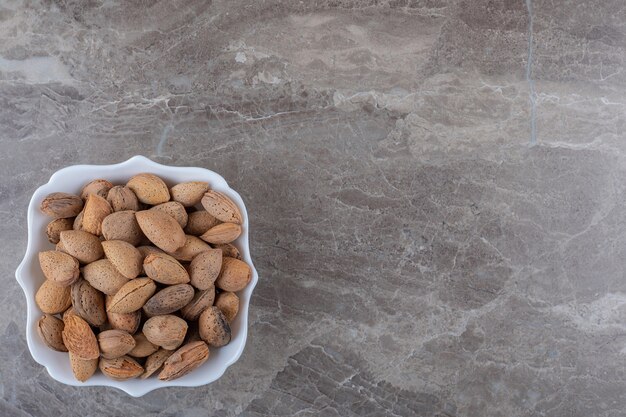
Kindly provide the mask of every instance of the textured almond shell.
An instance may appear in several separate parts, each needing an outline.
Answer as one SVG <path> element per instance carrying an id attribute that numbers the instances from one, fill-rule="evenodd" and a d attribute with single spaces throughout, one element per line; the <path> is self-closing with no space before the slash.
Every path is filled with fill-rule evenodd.
<path id="1" fill-rule="evenodd" d="M 177 348 L 183 343 L 188 326 L 185 320 L 173 315 L 161 315 L 150 318 L 144 323 L 143 332 L 146 337 L 151 343 L 169 350 L 172 350 Z"/>
<path id="2" fill-rule="evenodd" d="M 129 188 L 134 192 L 140 202 L 151 205 L 155 205 L 169 201 L 170 197 L 169 191 L 167 186 L 162 179 L 155 175 L 147 173 L 143 173 L 134 176 L 128 181 L 127 186 Z"/>
<path id="3" fill-rule="evenodd" d="M 45 251 L 38 254 L 40 265 L 45 277 L 50 280 L 61 286 L 68 286 L 75 282 L 79 277 L 79 261 L 65 253 L 57 251 Z"/>
<path id="4" fill-rule="evenodd" d="M 143 233 L 140 228 L 135 216 L 135 211 L 129 210 L 125 211 L 119 211 L 111 214 L 104 219 L 102 225 L 102 234 L 106 240 L 121 240 L 129 243 L 134 246 L 139 244 L 144 237 Z"/>
<path id="5" fill-rule="evenodd" d="M 104 179 L 95 179 L 84 186 L 82 190 L 80 195 L 83 200 L 85 200 L 89 194 L 95 194 L 103 198 L 106 198 L 110 189 L 113 187 L 113 184 L 108 181 Z"/>
<path id="6" fill-rule="evenodd" d="M 145 370 L 143 374 L 139 377 L 142 379 L 145 379 L 152 375 L 155 372 L 160 369 L 165 362 L 174 352 L 173 350 L 169 350 L 161 348 L 159 350 L 153 353 L 147 358 L 144 366 Z"/>
<path id="7" fill-rule="evenodd" d="M 97 340 L 95 335 L 88 323 L 76 314 L 72 314 L 65 317 L 64 322 L 65 325 L 62 334 L 64 343 L 67 349 L 82 359 L 97 359 L 99 356 L 99 349 Z"/>
<path id="8" fill-rule="evenodd" d="M 62 287 L 49 280 L 45 280 L 38 290 L 35 296 L 36 303 L 42 312 L 49 314 L 56 314 L 61 313 L 68 309 L 71 305 L 71 290 L 69 286 Z"/>
<path id="9" fill-rule="evenodd" d="M 161 211 L 167 214 L 176 220 L 179 225 L 183 228 L 185 227 L 188 221 L 188 215 L 183 205 L 178 202 L 173 201 L 169 202 L 163 203 L 153 207 L 149 210 Z"/>
<path id="10" fill-rule="evenodd" d="M 77 216 L 83 208 L 83 200 L 78 196 L 71 194 L 59 192 L 48 194 L 41 203 L 40 208 L 43 213 L 54 218 L 68 218 Z"/>
<path id="11" fill-rule="evenodd" d="M 242 224 L 242 216 L 236 204 L 224 194 L 217 191 L 211 190 L 205 193 L 201 201 L 202 205 L 206 211 L 222 222 L 227 222 L 231 223 Z"/>
<path id="12" fill-rule="evenodd" d="M 82 225 L 82 230 L 98 236 L 102 234 L 102 223 L 105 218 L 113 212 L 108 202 L 103 198 L 95 194 L 91 194 L 87 196 L 83 212 Z"/>
<path id="13" fill-rule="evenodd" d="M 226 291 L 236 292 L 245 288 L 250 281 L 252 273 L 250 267 L 244 262 L 234 258 L 224 257 L 222 261 L 222 268 L 219 276 L 216 281 L 215 285 L 219 288 Z"/>
<path id="14" fill-rule="evenodd" d="M 211 246 L 206 243 L 196 236 L 186 235 L 185 238 L 185 242 L 183 246 L 174 252 L 168 252 L 171 256 L 180 261 L 191 261 L 197 254 L 205 251 L 211 249 Z"/>
<path id="15" fill-rule="evenodd" d="M 159 348 L 159 347 L 150 342 L 143 333 L 144 332 L 139 332 L 133 336 L 136 344 L 134 348 L 129 352 L 129 355 L 135 357 L 139 358 L 146 357 L 156 352 Z"/>
<path id="16" fill-rule="evenodd" d="M 184 267 L 174 258 L 166 254 L 153 253 L 146 256 L 144 260 L 143 267 L 147 275 L 154 280 L 160 283 L 169 285 L 189 283 L 190 279 L 188 274 Z"/>
<path id="17" fill-rule="evenodd" d="M 208 191 L 209 187 L 208 183 L 195 181 L 191 182 L 180 183 L 172 187 L 170 190 L 172 200 L 179 202 L 186 207 L 191 207 L 199 204 L 205 192 Z"/>
<path id="18" fill-rule="evenodd" d="M 136 361 L 128 356 L 123 356 L 118 358 L 112 359 L 101 358 L 99 362 L 99 368 L 103 374 L 115 380 L 122 381 L 137 377 L 143 373 L 143 367 Z"/>
<path id="19" fill-rule="evenodd" d="M 153 280 L 149 278 L 137 278 L 126 283 L 113 297 L 110 304 L 107 308 L 108 311 L 115 313 L 129 313 L 141 309 L 147 300 L 153 295 L 156 290 L 156 286 Z"/>
<path id="20" fill-rule="evenodd" d="M 147 238 L 159 248 L 167 252 L 173 252 L 182 247 L 185 243 L 185 235 L 181 227 L 174 218 L 163 212 L 158 210 L 145 210 L 140 211 L 135 214 L 138 223 L 142 231 Z"/>
<path id="21" fill-rule="evenodd" d="M 126 284 L 129 280 L 118 272 L 109 259 L 102 259 L 86 265 L 83 269 L 83 276 L 93 287 L 102 292 L 109 295 L 116 294 L 122 286 Z"/>
<path id="22" fill-rule="evenodd" d="M 198 320 L 198 322 L 200 337 L 210 346 L 220 347 L 229 343 L 231 338 L 231 329 L 228 321 L 222 312 L 217 307 L 213 306 L 203 311 Z"/>
<path id="23" fill-rule="evenodd" d="M 213 305 L 215 297 L 215 287 L 211 284 L 210 288 L 203 290 L 197 292 L 189 303 L 181 309 L 181 314 L 183 318 L 189 321 L 197 320 L 201 313 L 208 308 Z"/>
<path id="24" fill-rule="evenodd" d="M 222 223 L 213 227 L 200 236 L 201 239 L 209 243 L 216 244 L 221 244 L 230 243 L 237 239 L 241 235 L 242 229 L 240 225 L 232 223 Z"/>
<path id="25" fill-rule="evenodd" d="M 97 337 L 102 358 L 110 359 L 117 358 L 127 354 L 135 347 L 135 341 L 132 335 L 124 331 L 115 329 L 111 330 L 107 330 L 99 333 Z"/>
<path id="26" fill-rule="evenodd" d="M 184 232 L 187 234 L 197 236 L 201 235 L 208 230 L 221 222 L 204 210 L 200 210 L 188 214 L 188 219 L 187 224 L 184 229 Z"/>
<path id="27" fill-rule="evenodd" d="M 106 311 L 108 321 L 112 329 L 123 330 L 130 334 L 134 334 L 138 329 L 140 324 L 141 318 L 141 310 L 129 313 L 113 313 L 109 311 Z M 112 296 L 108 295 L 105 298 L 105 305 L 108 307 L 112 299 Z"/>
<path id="28" fill-rule="evenodd" d="M 67 349 L 63 343 L 62 334 L 64 326 L 63 321 L 52 315 L 45 314 L 37 321 L 37 331 L 40 337 L 48 347 L 56 351 L 67 352 Z"/>
<path id="29" fill-rule="evenodd" d="M 202 341 L 196 341 L 187 344 L 176 351 L 165 361 L 163 368 L 159 375 L 159 380 L 170 381 L 182 377 L 200 366 L 209 358 L 209 349 L 206 343 Z"/>
<path id="30" fill-rule="evenodd" d="M 104 295 L 89 284 L 90 283 L 82 278 L 71 286 L 71 292 L 72 304 L 77 314 L 93 326 L 101 326 L 107 320 L 105 309 Z"/>
<path id="31" fill-rule="evenodd" d="M 122 240 L 112 240 L 101 242 L 106 256 L 117 270 L 124 276 L 129 279 L 134 279 L 141 273 L 143 257 L 141 253 L 131 244 Z"/>
<path id="32" fill-rule="evenodd" d="M 179 284 L 175 285 L 169 286 L 159 291 L 150 298 L 143 307 L 144 312 L 149 316 L 163 315 L 172 313 L 187 305 L 192 299 L 194 295 L 194 290 L 192 286 L 188 284 Z"/>
<path id="33" fill-rule="evenodd" d="M 243 258 L 242 257 L 237 247 L 230 243 L 226 243 L 228 244 L 216 244 L 212 246 L 217 249 L 221 249 L 222 251 L 223 256 L 235 258 L 240 260 Z"/>
<path id="34" fill-rule="evenodd" d="M 73 219 L 69 218 L 58 218 L 60 219 L 55 219 L 48 223 L 46 230 L 46 234 L 50 243 L 57 244 L 60 239 L 60 233 L 65 230 L 73 230 Z"/>
<path id="35" fill-rule="evenodd" d="M 229 323 L 232 323 L 237 314 L 239 310 L 239 297 L 235 293 L 226 291 L 218 294 L 215 300 L 215 306 L 220 309 L 225 316 Z"/>
<path id="36" fill-rule="evenodd" d="M 210 249 L 196 255 L 191 262 L 189 268 L 190 281 L 193 286 L 201 290 L 204 290 L 212 287 L 219 275 L 222 267 L 222 251 L 219 249 Z"/>
<path id="37" fill-rule="evenodd" d="M 70 364 L 72 371 L 75 377 L 78 381 L 83 382 L 90 378 L 94 374 L 98 367 L 99 358 L 91 359 L 86 360 L 79 357 L 71 352 L 69 352 L 69 356 Z"/>
<path id="38" fill-rule="evenodd" d="M 80 263 L 87 264 L 95 261 L 103 257 L 104 254 L 101 242 L 97 236 L 87 232 L 79 230 L 68 230 L 60 232 L 60 242 L 62 245 L 64 253 L 65 252 L 77 259 Z"/>
<path id="39" fill-rule="evenodd" d="M 72 226 L 74 230 L 83 230 L 82 224 L 84 212 L 82 211 L 74 218 L 73 225 L 74 226 Z"/>
<path id="40" fill-rule="evenodd" d="M 125 186 L 118 186 L 120 185 L 114 187 L 109 190 L 107 197 L 107 201 L 110 205 L 114 212 L 124 211 L 128 210 L 137 211 L 139 210 L 139 202 L 137 197 L 131 189 Z"/>

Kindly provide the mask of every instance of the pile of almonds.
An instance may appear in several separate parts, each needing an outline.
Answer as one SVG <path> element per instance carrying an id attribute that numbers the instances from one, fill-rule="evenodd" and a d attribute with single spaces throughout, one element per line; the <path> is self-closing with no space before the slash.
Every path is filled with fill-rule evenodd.
<path id="1" fill-rule="evenodd" d="M 181 377 L 203 364 L 209 356 L 209 347 L 220 347 L 229 343 L 231 336 L 230 324 L 238 313 L 239 299 L 236 293 L 246 287 L 251 278 L 251 268 L 243 261 L 237 248 L 231 244 L 241 233 L 242 216 L 236 204 L 223 194 L 213 190 L 204 182 L 185 182 L 169 188 L 161 178 L 144 172 L 133 177 L 124 185 L 115 185 L 104 179 L 92 180 L 82 189 L 80 196 L 64 193 L 52 193 L 41 202 L 41 211 L 54 219 L 47 226 L 48 239 L 57 249 L 39 252 L 39 262 L 46 279 L 36 293 L 36 303 L 44 314 L 38 321 L 38 332 L 47 346 L 58 351 L 69 352 L 69 361 L 75 377 L 82 382 L 89 378 L 98 370 L 113 379 L 147 378 L 159 370 L 158 378 L 167 381 Z"/>

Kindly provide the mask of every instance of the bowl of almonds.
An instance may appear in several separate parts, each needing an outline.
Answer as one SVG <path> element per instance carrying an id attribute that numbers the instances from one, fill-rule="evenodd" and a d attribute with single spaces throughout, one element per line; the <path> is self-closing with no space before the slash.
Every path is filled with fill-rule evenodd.
<path id="1" fill-rule="evenodd" d="M 171 386 L 200 386 L 215 381 L 241 356 L 246 342 L 249 299 L 259 278 L 250 258 L 248 217 L 242 198 L 216 173 L 203 168 L 163 166 L 141 156 L 135 157 L 116 165 L 76 165 L 57 171 L 48 182 L 35 191 L 28 208 L 28 244 L 25 256 L 16 272 L 17 280 L 23 289 L 27 300 L 27 342 L 33 358 L 46 368 L 51 377 L 63 383 L 81 386 L 115 386 L 133 396 L 140 396 L 154 389 Z"/>

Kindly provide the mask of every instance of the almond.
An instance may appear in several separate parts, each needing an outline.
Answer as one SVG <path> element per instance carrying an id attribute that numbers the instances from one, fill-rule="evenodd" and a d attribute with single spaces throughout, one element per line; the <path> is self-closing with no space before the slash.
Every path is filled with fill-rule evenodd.
<path id="1" fill-rule="evenodd" d="M 215 287 L 211 284 L 210 288 L 200 291 L 196 292 L 191 301 L 181 309 L 181 313 L 183 318 L 189 321 L 193 321 L 197 320 L 201 313 L 209 307 L 212 306 L 215 298 Z"/>
<path id="2" fill-rule="evenodd" d="M 61 286 L 68 286 L 75 282 L 80 277 L 79 264 L 77 260 L 71 256 L 65 253 L 57 251 L 45 251 L 39 253 L 39 259 L 40 265 L 45 277 L 50 280 Z"/>
<path id="3" fill-rule="evenodd" d="M 153 280 L 149 278 L 137 278 L 126 283 L 113 297 L 110 304 L 106 310 L 115 313 L 129 313 L 141 309 L 147 300 L 153 295 L 156 290 L 156 286 Z"/>
<path id="4" fill-rule="evenodd" d="M 136 344 L 134 348 L 129 352 L 129 355 L 135 357 L 140 358 L 149 356 L 156 352 L 159 348 L 159 347 L 150 342 L 146 337 L 143 332 L 139 332 L 133 336 Z"/>
<path id="5" fill-rule="evenodd" d="M 221 249 L 222 251 L 223 256 L 235 258 L 240 260 L 243 258 L 242 257 L 237 247 L 236 247 L 232 244 L 229 243 L 225 244 L 216 244 L 212 246 L 217 249 Z"/>
<path id="6" fill-rule="evenodd" d="M 241 290 L 247 286 L 251 279 L 252 273 L 251 268 L 244 262 L 234 258 L 224 257 L 222 261 L 222 268 L 219 276 L 216 281 L 215 285 L 219 288 L 226 291 L 236 292 Z"/>
<path id="7" fill-rule="evenodd" d="M 79 357 L 71 352 L 69 352 L 69 356 L 70 364 L 72 371 L 75 377 L 78 381 L 83 382 L 90 378 L 94 374 L 98 367 L 99 358 L 86 360 Z"/>
<path id="8" fill-rule="evenodd" d="M 112 295 L 116 294 L 122 286 L 126 284 L 129 280 L 118 272 L 118 271 L 108 259 L 101 259 L 85 266 L 82 271 L 85 279 L 95 288 L 105 294 Z"/>
<path id="9" fill-rule="evenodd" d="M 163 369 L 159 375 L 159 379 L 165 381 L 170 381 L 182 377 L 200 366 L 209 358 L 209 349 L 206 343 L 202 341 L 196 341 L 187 344 L 176 351 L 164 362 Z"/>
<path id="10" fill-rule="evenodd" d="M 99 368 L 103 374 L 115 380 L 122 381 L 137 377 L 143 373 L 143 367 L 136 361 L 128 356 L 123 356 L 118 358 L 112 359 L 101 358 L 99 362 Z"/>
<path id="11" fill-rule="evenodd" d="M 192 286 L 187 284 L 180 284 L 169 286 L 159 291 L 149 299 L 143 307 L 144 312 L 149 316 L 154 316 L 168 314 L 172 313 L 180 309 L 189 303 L 194 296 L 194 290 Z"/>
<path id="12" fill-rule="evenodd" d="M 165 349 L 172 350 L 177 348 L 183 343 L 188 326 L 185 320 L 173 315 L 161 315 L 150 318 L 146 321 L 143 327 L 143 333 L 150 342 Z"/>
<path id="13" fill-rule="evenodd" d="M 111 359 L 120 357 L 130 352 L 135 346 L 135 340 L 130 334 L 121 330 L 107 330 L 100 333 L 97 337 L 102 358 Z"/>
<path id="14" fill-rule="evenodd" d="M 60 218 L 51 221 L 47 226 L 46 231 L 47 236 L 50 243 L 57 244 L 60 238 L 60 232 L 67 230 L 72 230 L 73 226 L 73 219 L 69 218 Z"/>
<path id="15" fill-rule="evenodd" d="M 225 316 L 229 323 L 232 323 L 237 314 L 239 310 L 239 297 L 235 293 L 226 291 L 218 294 L 215 300 L 215 306 L 220 309 Z"/>
<path id="16" fill-rule="evenodd" d="M 209 245 L 196 236 L 186 235 L 185 238 L 185 242 L 183 246 L 177 250 L 173 252 L 168 252 L 171 256 L 180 261 L 191 261 L 197 254 L 212 249 Z"/>
<path id="17" fill-rule="evenodd" d="M 45 314 L 37 321 L 37 332 L 46 345 L 51 349 L 63 352 L 68 352 L 63 342 L 62 333 L 64 326 L 63 321 L 52 315 Z"/>
<path id="18" fill-rule="evenodd" d="M 148 276 L 157 282 L 168 285 L 188 283 L 190 279 L 188 274 L 184 267 L 174 258 L 166 254 L 152 253 L 145 257 L 143 265 L 145 271 Z"/>
<path id="19" fill-rule="evenodd" d="M 237 239 L 240 235 L 242 231 L 241 226 L 237 224 L 231 223 L 222 223 L 213 227 L 200 236 L 201 239 L 209 243 L 218 244 L 222 244 L 229 243 Z"/>
<path id="20" fill-rule="evenodd" d="M 71 286 L 71 292 L 72 304 L 77 314 L 93 326 L 101 326 L 107 319 L 105 310 L 104 295 L 89 284 L 90 283 L 82 278 Z"/>
<path id="21" fill-rule="evenodd" d="M 113 313 L 109 311 L 106 311 L 108 321 L 112 329 L 116 329 L 125 331 L 130 334 L 134 334 L 138 329 L 140 324 L 141 318 L 141 310 L 137 310 L 137 311 L 129 313 Z M 108 307 L 113 297 L 108 294 L 105 298 L 105 305 Z"/>
<path id="22" fill-rule="evenodd" d="M 101 243 L 97 236 L 87 232 L 79 230 L 65 230 L 60 233 L 60 242 L 62 245 L 62 250 L 75 258 L 81 263 L 85 264 L 93 262 L 103 257 L 104 253 Z"/>
<path id="23" fill-rule="evenodd" d="M 203 290 L 212 287 L 220 273 L 222 265 L 222 251 L 219 249 L 210 249 L 200 253 L 193 258 L 189 267 L 191 284 L 198 289 Z"/>
<path id="24" fill-rule="evenodd" d="M 108 202 L 103 198 L 94 194 L 89 194 L 87 197 L 84 208 L 82 220 L 82 230 L 98 236 L 102 234 L 102 223 L 105 218 L 113 212 Z"/>
<path id="25" fill-rule="evenodd" d="M 173 350 L 167 350 L 159 347 L 159 350 L 151 354 L 146 360 L 145 365 L 145 369 L 144 373 L 139 377 L 142 379 L 146 379 L 159 369 L 164 363 L 174 352 Z"/>
<path id="26" fill-rule="evenodd" d="M 77 313 L 75 309 L 71 306 L 65 310 L 62 315 L 62 320 L 65 321 L 67 317 L 68 317 L 71 315 L 77 315 Z"/>
<path id="27" fill-rule="evenodd" d="M 125 211 L 130 210 L 135 211 L 139 211 L 139 202 L 134 192 L 129 188 L 125 186 L 115 186 L 108 191 L 107 200 L 114 212 Z"/>
<path id="28" fill-rule="evenodd" d="M 59 192 L 55 193 L 52 193 L 45 197 L 40 206 L 41 211 L 47 215 L 56 218 L 68 218 L 77 216 L 81 211 L 83 207 L 83 202 L 80 197 L 72 194 Z"/>
<path id="29" fill-rule="evenodd" d="M 203 209 L 199 211 L 193 212 L 188 214 L 188 219 L 187 224 L 184 229 L 184 232 L 189 235 L 199 236 L 206 232 L 206 231 L 220 223 L 220 221 Z"/>
<path id="30" fill-rule="evenodd" d="M 74 219 L 72 227 L 75 230 L 83 230 L 83 217 L 84 213 L 82 210 Z"/>
<path id="31" fill-rule="evenodd" d="M 190 207 L 199 204 L 205 192 L 210 188 L 207 182 L 194 182 L 180 183 L 171 188 L 170 191 L 173 201 L 179 202 L 186 207 Z"/>
<path id="32" fill-rule="evenodd" d="M 63 342 L 68 350 L 83 359 L 97 359 L 99 356 L 99 349 L 97 340 L 95 335 L 88 323 L 76 314 L 70 314 L 64 320 L 64 329 L 62 333 Z"/>
<path id="33" fill-rule="evenodd" d="M 188 215 L 184 207 L 181 203 L 172 201 L 160 204 L 153 207 L 149 210 L 154 210 L 161 211 L 167 214 L 176 220 L 179 225 L 183 228 L 185 227 L 188 221 Z"/>
<path id="34" fill-rule="evenodd" d="M 107 257 L 116 269 L 125 277 L 130 279 L 134 279 L 141 273 L 143 257 L 140 251 L 129 243 L 121 240 L 110 240 L 102 242 L 102 246 Z"/>
<path id="35" fill-rule="evenodd" d="M 80 195 L 83 200 L 85 200 L 89 194 L 95 194 L 103 198 L 106 198 L 109 191 L 114 185 L 108 181 L 104 179 L 97 179 L 90 182 L 84 186 L 82 190 Z"/>
<path id="36" fill-rule="evenodd" d="M 143 233 L 140 228 L 135 216 L 135 211 L 129 210 L 125 211 L 120 211 L 110 214 L 103 220 L 102 227 L 102 234 L 106 240 L 121 240 L 129 243 L 134 246 L 140 243 L 143 237 Z"/>
<path id="37" fill-rule="evenodd" d="M 134 176 L 128 181 L 127 186 L 129 188 L 135 193 L 140 202 L 151 205 L 155 205 L 169 201 L 170 197 L 169 191 L 167 186 L 162 179 L 155 175 L 147 173 L 143 173 Z"/>
<path id="38" fill-rule="evenodd" d="M 198 321 L 200 337 L 209 345 L 217 347 L 223 346 L 229 343 L 231 338 L 231 329 L 226 318 L 219 308 L 213 306 L 204 310 L 201 314 Z"/>
<path id="39" fill-rule="evenodd" d="M 206 211 L 222 222 L 241 224 L 243 223 L 241 212 L 235 203 L 223 193 L 211 190 L 204 194 L 201 202 Z"/>
<path id="40" fill-rule="evenodd" d="M 69 286 L 62 287 L 49 280 L 45 280 L 38 290 L 35 296 L 36 303 L 43 313 L 52 314 L 56 314 L 66 311 L 71 305 L 71 291 Z"/>
<path id="41" fill-rule="evenodd" d="M 140 211 L 135 214 L 139 225 L 142 231 L 149 240 L 161 249 L 167 252 L 173 252 L 182 247 L 185 243 L 185 235 L 181 227 L 174 218 L 163 212 L 158 210 L 148 210 L 144 211 Z"/>

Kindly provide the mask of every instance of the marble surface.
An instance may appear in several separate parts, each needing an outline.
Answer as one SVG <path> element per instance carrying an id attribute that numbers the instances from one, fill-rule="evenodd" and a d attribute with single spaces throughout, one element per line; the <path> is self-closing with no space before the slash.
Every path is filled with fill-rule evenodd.
<path id="1" fill-rule="evenodd" d="M 1 1 L 0 6 L 0 254 L 0 315 L 0 416 L 33 416 L 487 416 L 614 417 L 626 415 L 626 70 L 626 4 L 621 0 L 497 0 L 155 1 Z M 242 358 L 216 383 L 196 389 L 164 389 L 135 400 L 113 389 L 68 387 L 55 382 L 29 356 L 24 337 L 25 300 L 12 275 L 26 248 L 26 207 L 32 191 L 60 167 L 78 163 L 114 163 L 139 153 L 165 164 L 202 166 L 220 172 L 245 199 L 251 219 L 251 250 L 261 279 L 252 300 L 249 341 Z"/>

